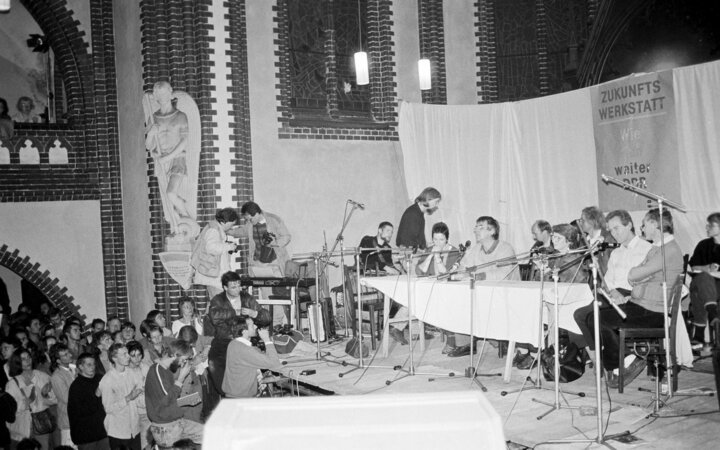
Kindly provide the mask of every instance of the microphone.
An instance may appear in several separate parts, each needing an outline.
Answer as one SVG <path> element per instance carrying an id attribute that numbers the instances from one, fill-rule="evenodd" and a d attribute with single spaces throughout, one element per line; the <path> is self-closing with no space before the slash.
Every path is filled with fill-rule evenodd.
<path id="1" fill-rule="evenodd" d="M 364 210 L 365 209 L 365 205 L 362 203 L 354 201 L 350 199 L 349 199 L 346 201 L 354 206 Z"/>
<path id="2" fill-rule="evenodd" d="M 471 242 L 472 241 L 468 240 L 464 243 L 466 244 L 459 244 L 458 247 L 461 253 L 463 253 L 471 246 Z"/>

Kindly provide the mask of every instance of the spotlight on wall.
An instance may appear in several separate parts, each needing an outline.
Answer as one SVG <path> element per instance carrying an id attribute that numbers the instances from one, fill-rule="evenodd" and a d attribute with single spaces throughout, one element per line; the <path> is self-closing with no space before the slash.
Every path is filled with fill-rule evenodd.
<path id="1" fill-rule="evenodd" d="M 429 59 L 423 58 L 418 61 L 418 66 L 419 84 L 421 90 L 427 90 L 431 89 L 431 68 Z"/>
<path id="2" fill-rule="evenodd" d="M 356 85 L 365 85 L 369 84 L 369 71 L 368 64 L 367 53 L 362 51 L 354 53 L 354 57 L 356 76 Z"/>
<path id="3" fill-rule="evenodd" d="M 0 0 L 0 12 L 9 12 L 11 8 L 11 0 Z"/>

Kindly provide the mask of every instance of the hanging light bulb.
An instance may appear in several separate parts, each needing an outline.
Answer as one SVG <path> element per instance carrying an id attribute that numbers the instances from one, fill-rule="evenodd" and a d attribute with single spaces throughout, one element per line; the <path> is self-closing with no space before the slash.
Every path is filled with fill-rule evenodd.
<path id="1" fill-rule="evenodd" d="M 357 1 L 358 11 L 358 43 L 361 50 L 354 54 L 354 58 L 356 75 L 356 84 L 360 86 L 369 84 L 369 72 L 367 54 L 366 52 L 362 51 L 362 32 L 361 9 L 360 0 Z"/>
<path id="2" fill-rule="evenodd" d="M 427 90 L 431 89 L 431 73 L 430 60 L 426 58 L 418 60 L 418 65 L 419 85 L 421 90 Z"/>
<path id="3" fill-rule="evenodd" d="M 0 0 L 0 12 L 6 12 L 10 11 L 11 7 L 11 0 Z"/>
<path id="4" fill-rule="evenodd" d="M 356 76 L 356 85 L 365 85 L 369 84 L 369 72 L 367 54 L 366 52 L 361 51 L 355 53 L 354 57 Z"/>

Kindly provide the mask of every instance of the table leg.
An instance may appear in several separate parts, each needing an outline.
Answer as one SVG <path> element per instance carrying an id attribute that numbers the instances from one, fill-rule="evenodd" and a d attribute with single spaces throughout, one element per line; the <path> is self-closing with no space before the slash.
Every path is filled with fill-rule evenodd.
<path id="1" fill-rule="evenodd" d="M 503 377 L 503 381 L 506 383 L 510 382 L 512 367 L 512 362 L 514 357 L 515 351 L 515 341 L 509 341 L 508 344 L 506 359 L 505 365 L 505 369 Z"/>

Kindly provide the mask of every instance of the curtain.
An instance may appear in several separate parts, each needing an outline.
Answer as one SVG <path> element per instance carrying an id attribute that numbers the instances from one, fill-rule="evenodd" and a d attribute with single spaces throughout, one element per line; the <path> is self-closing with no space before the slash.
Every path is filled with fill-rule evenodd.
<path id="1" fill-rule="evenodd" d="M 450 228 L 451 242 L 474 241 L 472 231 L 476 219 L 483 215 L 494 216 L 501 224 L 501 239 L 510 242 L 518 253 L 526 251 L 533 244 L 529 229 L 535 220 L 544 219 L 554 223 L 568 222 L 578 217 L 582 208 L 597 203 L 596 166 L 589 93 L 585 89 L 559 95 L 520 102 L 483 105 L 453 106 L 401 103 L 399 134 L 402 148 L 406 181 L 411 200 L 426 186 L 435 186 L 444 195 L 440 210 L 426 221 L 429 229 L 437 221 L 445 221 Z"/>

